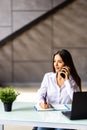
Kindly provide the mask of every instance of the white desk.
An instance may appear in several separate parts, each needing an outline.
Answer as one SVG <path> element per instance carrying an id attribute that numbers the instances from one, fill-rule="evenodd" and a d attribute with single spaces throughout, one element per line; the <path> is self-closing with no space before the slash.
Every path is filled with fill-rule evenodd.
<path id="1" fill-rule="evenodd" d="M 13 125 L 13 124 L 16 125 L 33 126 L 38 126 L 49 127 L 60 128 L 64 128 L 81 129 L 87 129 L 87 120 L 82 120 L 72 121 L 67 118 L 63 115 L 62 114 L 60 111 L 45 111 L 39 112 L 35 111 L 34 106 L 33 108 L 34 104 L 35 103 L 25 102 L 14 102 L 13 107 L 11 112 L 5 112 L 3 106 L 3 105 L 0 101 L 0 130 L 4 130 L 4 125 L 8 124 Z"/>

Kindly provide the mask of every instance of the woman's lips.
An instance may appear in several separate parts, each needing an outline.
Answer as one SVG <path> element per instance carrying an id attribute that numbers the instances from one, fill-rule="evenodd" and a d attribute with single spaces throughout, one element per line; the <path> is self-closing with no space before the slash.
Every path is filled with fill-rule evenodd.
<path id="1" fill-rule="evenodd" d="M 54 69 L 56 70 L 57 73 L 59 70 L 59 68 Z"/>

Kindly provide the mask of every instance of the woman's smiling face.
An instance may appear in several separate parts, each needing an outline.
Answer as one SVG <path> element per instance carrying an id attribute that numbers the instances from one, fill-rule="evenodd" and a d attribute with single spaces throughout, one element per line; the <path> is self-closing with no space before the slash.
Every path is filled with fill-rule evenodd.
<path id="1" fill-rule="evenodd" d="M 58 53 L 56 56 L 55 54 L 54 61 L 54 67 L 56 72 L 60 71 L 64 65 L 64 63 L 62 59 Z"/>

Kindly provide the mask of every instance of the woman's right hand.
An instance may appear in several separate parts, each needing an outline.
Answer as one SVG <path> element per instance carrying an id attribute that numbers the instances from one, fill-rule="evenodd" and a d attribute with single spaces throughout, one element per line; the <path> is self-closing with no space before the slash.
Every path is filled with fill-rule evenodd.
<path id="1" fill-rule="evenodd" d="M 49 108 L 49 104 L 42 102 L 39 104 L 41 108 L 45 109 Z"/>

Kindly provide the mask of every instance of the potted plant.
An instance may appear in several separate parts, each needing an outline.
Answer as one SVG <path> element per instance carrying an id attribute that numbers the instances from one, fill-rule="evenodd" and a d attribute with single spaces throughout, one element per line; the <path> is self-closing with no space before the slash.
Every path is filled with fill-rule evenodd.
<path id="1" fill-rule="evenodd" d="M 6 87 L 4 88 L 0 88 L 0 98 L 3 103 L 4 107 L 4 110 L 7 111 L 11 111 L 12 109 L 12 105 L 16 98 L 19 94 L 18 91 L 17 93 L 13 87 Z"/>

